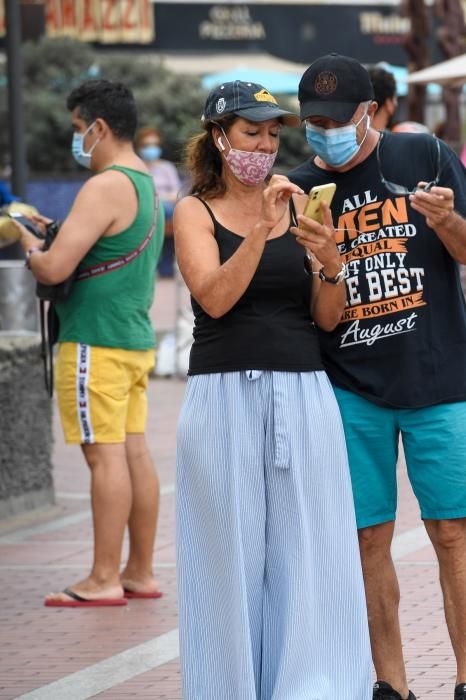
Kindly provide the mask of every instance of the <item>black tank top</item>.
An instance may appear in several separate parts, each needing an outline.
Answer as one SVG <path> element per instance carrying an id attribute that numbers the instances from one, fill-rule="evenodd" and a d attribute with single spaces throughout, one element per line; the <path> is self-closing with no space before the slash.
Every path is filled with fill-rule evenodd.
<path id="1" fill-rule="evenodd" d="M 211 318 L 191 296 L 191 301 L 195 319 L 193 335 L 194 341 L 190 356 L 189 375 L 245 370 L 314 371 L 323 369 L 319 349 L 316 329 L 310 314 L 310 302 L 312 277 L 307 274 L 303 262 L 303 249 L 296 241 L 295 236 L 288 230 L 282 235 L 267 241 L 256 271 L 246 291 L 229 312 L 217 319 Z M 221 264 L 228 260 L 243 242 L 244 238 L 225 228 L 217 221 L 208 205 L 202 200 L 213 221 L 215 238 L 219 247 Z M 296 219 L 293 204 L 290 202 L 290 217 L 294 225 Z"/>

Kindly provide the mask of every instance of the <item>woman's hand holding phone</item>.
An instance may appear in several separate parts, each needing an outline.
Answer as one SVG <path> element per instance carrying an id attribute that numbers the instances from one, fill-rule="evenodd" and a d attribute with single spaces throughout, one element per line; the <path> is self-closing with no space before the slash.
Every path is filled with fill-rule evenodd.
<path id="1" fill-rule="evenodd" d="M 326 203 L 329 207 L 331 203 L 336 190 L 336 183 L 327 183 L 323 185 L 313 187 L 309 193 L 307 199 L 304 209 L 303 214 L 305 217 L 322 224 L 323 222 L 323 211 L 321 207 L 321 203 Z"/>
<path id="2" fill-rule="evenodd" d="M 305 204 L 301 205 L 303 213 L 299 213 L 297 217 L 299 226 L 291 228 L 291 232 L 295 235 L 298 243 L 304 247 L 325 269 L 326 276 L 333 277 L 341 270 L 341 259 L 336 245 L 334 228 L 329 205 L 331 202 L 337 186 L 333 182 L 311 189 Z"/>

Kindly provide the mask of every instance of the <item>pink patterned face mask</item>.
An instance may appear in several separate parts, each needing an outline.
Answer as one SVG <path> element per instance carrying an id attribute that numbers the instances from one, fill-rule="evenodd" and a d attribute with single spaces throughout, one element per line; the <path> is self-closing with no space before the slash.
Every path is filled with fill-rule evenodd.
<path id="1" fill-rule="evenodd" d="M 250 152 L 232 148 L 225 134 L 224 134 L 230 146 L 230 152 L 224 157 L 229 166 L 231 171 L 239 181 L 248 186 L 254 186 L 259 184 L 264 181 L 272 168 L 276 158 L 278 151 L 270 154 L 258 152 Z"/>

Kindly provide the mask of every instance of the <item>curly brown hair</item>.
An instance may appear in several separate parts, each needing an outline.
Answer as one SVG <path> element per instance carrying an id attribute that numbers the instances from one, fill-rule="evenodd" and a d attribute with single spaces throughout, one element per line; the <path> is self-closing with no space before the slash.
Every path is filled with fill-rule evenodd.
<path id="1" fill-rule="evenodd" d="M 201 196 L 208 199 L 224 194 L 226 190 L 225 182 L 222 175 L 223 167 L 221 155 L 214 143 L 213 129 L 220 127 L 226 132 L 239 117 L 235 114 L 228 114 L 217 120 L 205 122 L 203 126 L 204 131 L 191 138 L 185 149 L 185 166 L 191 177 L 191 185 L 189 193 Z"/>

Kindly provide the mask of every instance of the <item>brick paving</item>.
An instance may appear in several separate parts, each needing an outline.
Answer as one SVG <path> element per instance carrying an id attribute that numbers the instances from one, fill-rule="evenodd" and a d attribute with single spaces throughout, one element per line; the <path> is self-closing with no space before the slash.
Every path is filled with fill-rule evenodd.
<path id="1" fill-rule="evenodd" d="M 184 389 L 184 380 L 156 378 L 151 381 L 149 392 L 150 405 L 148 439 L 161 478 L 162 492 L 159 530 L 155 552 L 156 571 L 164 597 L 157 601 L 131 601 L 125 608 L 74 610 L 44 608 L 41 602 L 48 590 L 58 590 L 85 575 L 89 570 L 92 554 L 92 528 L 88 500 L 89 477 L 78 448 L 64 445 L 60 427 L 55 416 L 55 445 L 54 450 L 56 506 L 0 522 L 0 582 L 3 604 L 0 609 L 0 623 L 2 650 L 0 661 L 0 700 L 11 700 L 171 631 L 177 628 L 177 609 L 174 560 L 174 445 L 176 420 Z M 397 564 L 402 594 L 401 617 L 409 681 L 419 700 L 451 700 L 455 676 L 453 657 L 443 617 L 437 565 L 430 544 L 398 558 Z M 125 699 L 180 700 L 179 662 L 175 659 L 88 697 L 116 700 Z M 418 510 L 405 475 L 402 469 L 399 477 L 400 507 L 397 535 L 420 526 Z M 174 286 L 171 280 L 162 280 L 153 313 L 156 326 L 163 331 L 174 325 Z"/>

